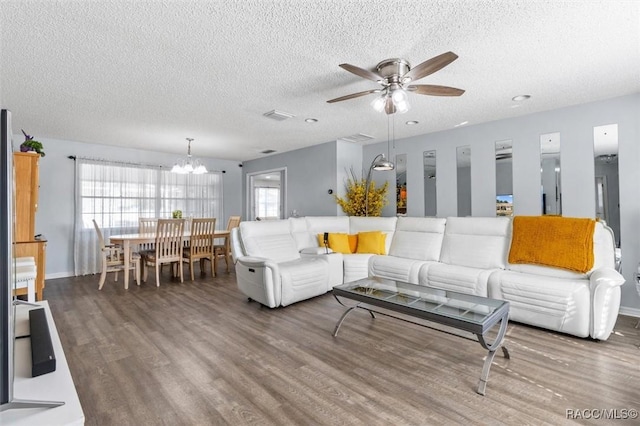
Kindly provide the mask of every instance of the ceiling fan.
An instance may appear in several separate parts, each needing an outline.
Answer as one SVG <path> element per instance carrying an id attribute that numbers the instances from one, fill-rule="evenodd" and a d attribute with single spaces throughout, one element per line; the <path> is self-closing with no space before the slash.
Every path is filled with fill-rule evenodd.
<path id="1" fill-rule="evenodd" d="M 439 85 L 415 84 L 410 83 L 432 74 L 448 65 L 459 57 L 454 52 L 447 52 L 430 59 L 412 68 L 407 60 L 396 58 L 384 60 L 377 65 L 375 72 L 345 63 L 338 66 L 356 75 L 379 83 L 383 88 L 374 89 L 360 92 L 328 100 L 329 104 L 363 96 L 374 93 L 383 94 L 372 102 L 373 108 L 380 112 L 384 111 L 388 114 L 393 114 L 397 112 L 406 112 L 409 108 L 407 92 L 411 92 L 422 95 L 441 96 L 461 96 L 465 91 L 461 89 Z"/>

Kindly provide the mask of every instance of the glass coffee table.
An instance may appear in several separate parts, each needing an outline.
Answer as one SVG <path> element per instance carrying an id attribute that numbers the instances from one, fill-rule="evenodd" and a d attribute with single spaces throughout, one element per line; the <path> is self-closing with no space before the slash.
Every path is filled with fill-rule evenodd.
<path id="1" fill-rule="evenodd" d="M 406 283 L 377 277 L 371 277 L 333 287 L 333 295 L 340 304 L 348 308 L 343 314 L 336 325 L 333 336 L 337 336 L 339 330 L 347 315 L 356 308 L 365 309 L 375 319 L 374 313 L 378 313 L 407 321 L 408 320 L 375 310 L 369 306 L 374 306 L 474 334 L 482 347 L 488 351 L 482 371 L 477 391 L 480 395 L 485 395 L 490 368 L 497 349 L 501 347 L 505 358 L 510 358 L 507 348 L 502 345 L 508 324 L 509 302 Z M 488 334 L 498 323 L 500 324 L 492 343 L 487 342 Z M 416 324 L 465 338 L 465 336 L 416 322 Z M 346 306 L 339 297 L 354 300 L 360 302 L 353 306 Z"/>

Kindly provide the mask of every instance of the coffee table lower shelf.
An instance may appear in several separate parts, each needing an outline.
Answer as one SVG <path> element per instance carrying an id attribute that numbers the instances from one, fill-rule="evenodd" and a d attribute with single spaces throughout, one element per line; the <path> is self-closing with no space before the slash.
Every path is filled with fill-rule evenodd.
<path id="1" fill-rule="evenodd" d="M 505 359 L 510 359 L 510 354 L 503 342 L 507 330 L 509 306 L 508 302 L 420 286 L 373 277 L 335 287 L 332 294 L 339 303 L 347 308 L 338 321 L 334 329 L 333 336 L 337 337 L 340 328 L 349 313 L 357 309 L 366 310 L 374 319 L 376 313 L 459 337 L 478 342 L 488 352 L 484 362 L 477 390 L 478 394 L 485 395 L 490 369 L 498 348 L 501 348 Z M 376 306 L 388 310 L 474 334 L 478 340 L 462 335 L 373 309 L 367 305 Z M 415 301 L 430 302 L 435 299 L 441 302 L 436 306 L 447 308 L 446 313 L 438 313 L 436 308 L 430 311 L 413 307 L 406 303 L 397 303 L 398 296 Z M 467 313 L 472 309 L 460 311 L 464 305 L 474 306 L 486 315 L 475 315 L 474 321 L 466 321 L 463 315 L 456 315 L 455 311 Z M 488 339 L 487 334 L 499 323 L 499 330 L 491 343 Z M 358 301 L 354 306 L 346 306 L 337 296 Z M 370 294 L 362 293 L 362 289 L 371 290 Z M 389 287 L 395 289 L 395 293 L 388 291 Z M 380 297 L 379 293 L 387 297 Z"/>

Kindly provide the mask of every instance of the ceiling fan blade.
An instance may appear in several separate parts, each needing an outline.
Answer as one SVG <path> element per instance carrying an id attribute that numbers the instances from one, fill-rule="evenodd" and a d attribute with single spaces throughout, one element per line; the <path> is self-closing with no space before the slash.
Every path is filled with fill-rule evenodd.
<path id="1" fill-rule="evenodd" d="M 377 93 L 382 91 L 379 89 L 373 89 L 375 90 L 370 90 L 351 94 L 343 96 L 338 98 L 332 99 L 327 101 L 327 103 L 331 103 L 338 102 L 363 96 L 373 93 Z"/>
<path id="2" fill-rule="evenodd" d="M 383 77 L 373 72 L 350 64 L 345 63 L 338 65 L 342 68 L 350 72 L 363 78 L 378 82 L 385 81 Z"/>
<path id="3" fill-rule="evenodd" d="M 458 58 L 456 54 L 452 52 L 447 52 L 430 59 L 414 67 L 402 77 L 405 78 L 409 78 L 413 81 L 420 79 L 433 73 L 443 68 Z"/>
<path id="4" fill-rule="evenodd" d="M 407 87 L 407 91 L 408 90 L 414 93 L 425 95 L 440 96 L 460 96 L 466 91 L 461 89 L 451 87 L 436 85 L 412 85 Z"/>

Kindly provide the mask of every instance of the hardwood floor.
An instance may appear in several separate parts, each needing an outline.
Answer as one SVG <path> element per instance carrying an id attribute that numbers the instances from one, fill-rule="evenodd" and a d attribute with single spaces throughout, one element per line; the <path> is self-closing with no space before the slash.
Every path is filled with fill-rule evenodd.
<path id="1" fill-rule="evenodd" d="M 364 311 L 352 312 L 343 325 L 337 338 L 332 337 L 333 329 L 344 308 L 329 294 L 279 309 L 268 309 L 248 300 L 236 289 L 234 273 L 183 282 L 172 281 L 167 270 L 158 289 L 151 279 L 140 287 L 132 284 L 127 292 L 110 278 L 98 292 L 98 275 L 46 281 L 45 296 L 51 307 L 86 418 L 86 425 L 381 425 L 504 424 L 508 425 L 575 424 L 567 415 L 567 410 L 616 409 L 612 414 L 622 416 L 623 410 L 640 409 L 640 331 L 634 328 L 636 318 L 620 316 L 614 333 L 607 342 L 596 342 L 511 323 L 506 340 L 512 359 L 495 356 L 485 397 L 475 393 L 485 353 L 480 344 L 383 316 L 373 319 Z M 603 420 L 583 419 L 578 423 L 602 425 Z M 638 424 L 633 420 L 617 420 L 616 424 Z"/>

